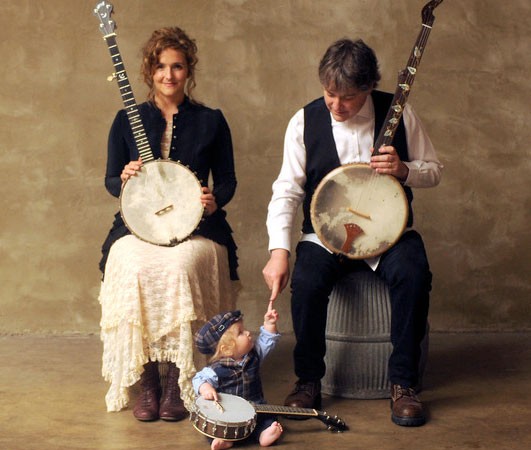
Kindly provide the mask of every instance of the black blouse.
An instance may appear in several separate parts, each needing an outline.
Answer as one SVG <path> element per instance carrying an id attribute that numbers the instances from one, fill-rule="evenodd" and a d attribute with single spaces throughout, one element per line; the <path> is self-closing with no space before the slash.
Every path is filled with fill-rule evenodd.
<path id="1" fill-rule="evenodd" d="M 228 248 L 231 279 L 238 279 L 236 271 L 237 265 L 236 246 L 232 237 L 232 231 L 226 219 L 226 212 L 222 209 L 233 197 L 237 183 L 235 174 L 232 141 L 229 127 L 221 111 L 212 109 L 202 105 L 192 103 L 186 98 L 179 108 L 179 112 L 173 116 L 173 126 L 169 158 L 175 161 L 179 161 L 196 173 L 203 186 L 208 186 L 209 176 L 212 180 L 212 192 L 215 197 L 218 208 L 216 212 L 203 220 L 194 234 L 204 236 Z M 105 179 L 105 186 L 111 195 L 119 197 L 122 183 L 120 175 L 125 165 L 139 158 L 132 131 L 125 110 L 118 111 L 110 130 L 108 142 L 108 155 Z M 161 140 L 166 127 L 166 122 L 160 110 L 152 103 L 146 102 L 137 106 L 155 159 L 161 158 Z M 118 212 L 112 227 L 102 247 L 103 257 L 99 267 L 104 272 L 105 263 L 111 246 L 117 239 L 129 233 Z"/>

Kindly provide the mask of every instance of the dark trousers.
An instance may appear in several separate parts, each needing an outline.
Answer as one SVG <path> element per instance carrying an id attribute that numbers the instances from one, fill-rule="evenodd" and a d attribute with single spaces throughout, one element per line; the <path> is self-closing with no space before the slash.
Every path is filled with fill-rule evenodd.
<path id="1" fill-rule="evenodd" d="M 418 369 L 420 357 L 420 344 L 425 334 L 426 328 L 432 277 L 429 267 L 422 237 L 416 231 L 407 231 L 395 245 L 382 255 L 376 273 L 389 285 L 391 305 L 391 341 L 393 348 L 389 363 L 389 376 L 391 383 L 399 384 L 404 387 L 414 387 L 418 381 Z M 291 312 L 296 341 L 294 352 L 294 363 L 296 376 L 304 381 L 319 380 L 324 376 L 326 370 L 324 360 L 326 350 L 325 333 L 327 314 L 328 298 L 336 282 L 343 276 L 352 271 L 363 270 L 371 270 L 366 263 L 331 254 L 320 246 L 310 242 L 300 242 L 297 247 L 295 264 L 291 284 Z"/>

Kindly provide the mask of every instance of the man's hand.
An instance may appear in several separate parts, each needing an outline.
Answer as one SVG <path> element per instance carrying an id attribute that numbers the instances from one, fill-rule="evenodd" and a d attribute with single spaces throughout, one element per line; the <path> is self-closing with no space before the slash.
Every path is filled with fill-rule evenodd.
<path id="1" fill-rule="evenodd" d="M 270 259 L 262 271 L 265 281 L 271 292 L 270 301 L 274 301 L 286 286 L 289 280 L 290 273 L 289 270 L 289 254 L 288 250 L 282 249 L 273 249 L 271 253 Z"/>
<path id="2" fill-rule="evenodd" d="M 390 146 L 384 146 L 379 149 L 380 155 L 372 156 L 371 159 L 370 165 L 377 173 L 392 175 L 402 182 L 406 180 L 409 173 L 409 169 L 400 159 L 394 147 Z"/>

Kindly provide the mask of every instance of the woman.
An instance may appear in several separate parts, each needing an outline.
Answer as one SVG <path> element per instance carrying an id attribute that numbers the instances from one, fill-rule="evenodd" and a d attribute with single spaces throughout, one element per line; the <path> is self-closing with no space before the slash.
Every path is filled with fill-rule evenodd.
<path id="1" fill-rule="evenodd" d="M 193 99 L 198 46 L 179 27 L 157 29 L 143 48 L 142 75 L 149 89 L 148 102 L 137 105 L 154 157 L 182 162 L 195 172 L 202 185 L 200 200 L 205 210 L 203 221 L 189 239 L 174 247 L 161 247 L 144 242 L 129 233 L 119 213 L 103 245 L 100 267 L 104 275 L 100 296 L 102 308 L 103 375 L 111 384 L 106 400 L 108 411 L 118 411 L 128 404 L 128 388 L 140 379 L 140 393 L 133 410 L 134 416 L 143 421 L 161 419 L 173 421 L 187 417 L 185 406 L 190 407 L 193 400 L 191 379 L 195 372 L 193 357 L 193 328 L 213 314 L 234 306 L 230 280 L 237 280 L 236 246 L 222 208 L 233 198 L 236 186 L 232 145 L 230 131 L 221 111 L 208 108 Z M 110 131 L 105 186 L 112 196 L 119 197 L 122 184 L 141 170 L 142 164 L 125 110 L 120 110 L 117 114 Z M 168 362 L 167 386 L 162 397 L 157 362 Z M 214 183 L 211 191 L 207 185 L 210 175 Z"/>

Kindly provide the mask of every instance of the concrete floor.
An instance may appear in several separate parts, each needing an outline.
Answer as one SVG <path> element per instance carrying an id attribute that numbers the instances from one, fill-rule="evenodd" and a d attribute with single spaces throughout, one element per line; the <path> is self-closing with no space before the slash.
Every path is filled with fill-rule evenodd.
<path id="1" fill-rule="evenodd" d="M 430 338 L 430 354 L 421 397 L 429 411 L 430 421 L 422 428 L 401 428 L 390 422 L 389 400 L 353 400 L 325 397 L 323 409 L 339 416 L 349 425 L 350 431 L 340 434 L 329 433 L 319 420 L 296 421 L 282 420 L 286 432 L 276 447 L 288 450 L 303 449 L 423 450 L 454 449 L 531 449 L 531 335 L 522 333 L 474 334 L 449 334 L 431 333 Z M 130 410 L 114 413 L 105 412 L 104 397 L 107 387 L 100 375 L 101 344 L 98 336 L 53 337 L 1 336 L 0 351 L 4 361 L 0 369 L 0 448 L 12 450 L 51 449 L 166 449 L 179 450 L 208 449 L 207 443 L 187 420 L 176 423 L 159 422 L 143 423 L 135 421 Z M 294 379 L 291 363 L 292 336 L 287 335 L 264 366 L 263 377 L 266 396 L 271 404 L 281 404 Z M 242 448 L 257 448 L 257 444 L 244 444 Z"/>

